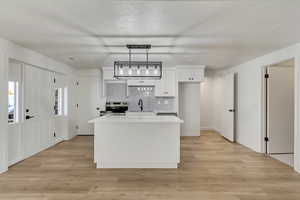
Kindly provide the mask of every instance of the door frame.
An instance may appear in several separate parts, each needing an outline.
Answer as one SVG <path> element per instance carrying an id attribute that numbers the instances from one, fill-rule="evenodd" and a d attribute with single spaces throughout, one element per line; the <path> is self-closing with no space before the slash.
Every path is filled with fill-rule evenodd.
<path id="1" fill-rule="evenodd" d="M 296 168 L 296 164 L 297 144 L 296 140 L 297 136 L 297 128 L 298 124 L 297 119 L 297 112 L 298 108 L 297 97 L 298 94 L 297 89 L 297 85 L 298 81 L 297 80 L 298 76 L 297 74 L 296 59 L 297 58 L 293 57 L 291 58 L 282 60 L 262 67 L 262 74 L 261 78 L 262 82 L 262 109 L 261 107 L 262 115 L 262 120 L 261 143 L 262 147 L 261 149 L 265 156 L 269 156 L 268 149 L 268 142 L 266 138 L 268 138 L 268 124 L 267 119 L 268 121 L 268 114 L 267 116 L 268 110 L 268 105 L 267 107 L 268 98 L 267 94 L 268 90 L 268 81 L 266 77 L 265 78 L 265 74 L 267 74 L 268 67 L 275 65 L 279 63 L 291 60 L 295 61 L 294 62 L 294 108 L 295 112 L 294 117 L 294 169 Z"/>

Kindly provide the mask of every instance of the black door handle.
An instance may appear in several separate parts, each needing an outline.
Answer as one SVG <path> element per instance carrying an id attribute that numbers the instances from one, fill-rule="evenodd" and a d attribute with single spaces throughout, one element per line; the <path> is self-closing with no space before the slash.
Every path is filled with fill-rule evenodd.
<path id="1" fill-rule="evenodd" d="M 26 114 L 25 119 L 28 120 L 32 118 L 34 118 L 34 116 L 31 116 L 27 115 Z"/>
<path id="2" fill-rule="evenodd" d="M 231 112 L 235 112 L 235 109 L 230 109 L 227 111 Z"/>

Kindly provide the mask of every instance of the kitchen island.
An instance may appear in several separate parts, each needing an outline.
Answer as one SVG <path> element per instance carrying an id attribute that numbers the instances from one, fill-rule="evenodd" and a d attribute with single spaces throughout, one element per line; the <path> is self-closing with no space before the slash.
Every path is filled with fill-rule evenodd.
<path id="1" fill-rule="evenodd" d="M 126 115 L 122 116 L 112 116 L 108 115 L 89 121 L 89 123 L 93 123 L 95 132 L 94 141 L 94 158 L 97 168 L 177 168 L 180 161 L 180 123 L 184 122 L 177 117 L 173 116 L 152 116 L 134 115 L 130 116 Z"/>

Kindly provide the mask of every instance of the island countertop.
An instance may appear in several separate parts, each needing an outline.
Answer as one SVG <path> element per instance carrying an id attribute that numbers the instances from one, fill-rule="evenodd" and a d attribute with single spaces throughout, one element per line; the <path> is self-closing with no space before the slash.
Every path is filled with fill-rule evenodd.
<path id="1" fill-rule="evenodd" d="M 182 120 L 175 116 L 159 116 L 155 115 L 151 116 L 126 116 L 128 115 L 121 116 L 111 115 L 107 115 L 105 116 L 99 117 L 95 119 L 89 121 L 89 123 L 116 123 L 114 122 L 123 123 L 183 123 L 183 120 Z"/>

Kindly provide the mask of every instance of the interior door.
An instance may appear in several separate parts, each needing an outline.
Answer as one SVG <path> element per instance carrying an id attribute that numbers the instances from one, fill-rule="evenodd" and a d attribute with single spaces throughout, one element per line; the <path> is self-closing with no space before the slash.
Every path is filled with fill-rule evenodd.
<path id="1" fill-rule="evenodd" d="M 52 145 L 53 143 L 53 125 L 52 123 L 54 115 L 53 114 L 53 108 L 51 96 L 52 88 L 52 79 L 51 72 L 44 70 L 39 70 L 40 83 L 38 85 L 39 90 L 38 94 L 39 94 L 38 100 L 39 98 L 38 112 L 40 128 L 39 132 L 40 138 L 40 147 L 41 149 L 45 149 Z"/>
<path id="2" fill-rule="evenodd" d="M 223 97 L 224 95 L 223 104 L 222 123 L 222 127 L 221 134 L 227 139 L 233 143 L 235 139 L 234 134 L 234 120 L 235 114 L 234 99 L 235 93 L 234 95 L 235 90 L 234 81 L 234 74 L 229 74 L 224 77 L 223 82 Z"/>
<path id="3" fill-rule="evenodd" d="M 52 80 L 53 86 L 52 93 L 52 112 L 54 116 L 54 129 L 52 133 L 54 136 L 54 143 L 58 143 L 62 141 L 66 136 L 68 133 L 68 124 L 67 117 L 65 111 L 65 106 L 66 108 L 67 104 L 65 101 L 65 95 L 67 95 L 65 91 L 66 85 L 66 79 L 65 75 L 56 73 L 55 73 L 51 76 L 53 76 L 53 82 Z M 54 108 L 56 108 L 56 111 L 53 109 Z"/>
<path id="4" fill-rule="evenodd" d="M 13 92 L 15 96 L 14 103 L 15 101 L 14 112 L 14 120 L 13 122 L 9 122 L 8 127 L 8 161 L 9 165 L 12 165 L 22 160 L 23 153 L 22 152 L 22 144 L 21 146 L 22 138 L 22 128 L 21 130 L 22 124 L 22 117 L 20 117 L 22 112 L 21 109 L 22 103 L 21 105 L 22 95 L 22 87 L 23 83 L 22 78 L 22 70 L 23 66 L 22 63 L 12 60 L 9 61 L 8 76 L 8 81 L 11 82 L 11 81 L 17 83 L 14 88 Z M 11 89 L 9 87 L 9 93 L 11 93 Z M 11 108 L 10 110 L 9 108 L 9 114 L 10 112 Z"/>
<path id="5" fill-rule="evenodd" d="M 24 71 L 24 121 L 22 129 L 22 143 L 24 155 L 24 159 L 38 152 L 40 148 L 40 137 L 39 133 L 40 127 L 38 110 L 39 108 L 39 89 L 38 85 L 40 82 L 40 69 L 25 64 Z"/>
<path id="6" fill-rule="evenodd" d="M 294 68 L 285 66 L 272 66 L 267 69 L 269 75 L 267 87 L 267 121 L 268 135 L 269 141 L 267 147 L 268 153 L 272 154 L 281 153 L 293 153 L 294 149 Z"/>
<path id="7" fill-rule="evenodd" d="M 78 125 L 77 134 L 82 135 L 93 135 L 94 133 L 93 125 L 88 123 L 88 121 L 95 118 L 99 116 L 99 112 L 97 108 L 100 104 L 100 98 L 99 81 L 98 77 L 87 76 L 83 76 L 79 78 L 77 91 L 78 89 L 78 112 L 77 112 L 79 116 L 77 117 L 78 121 Z"/>

